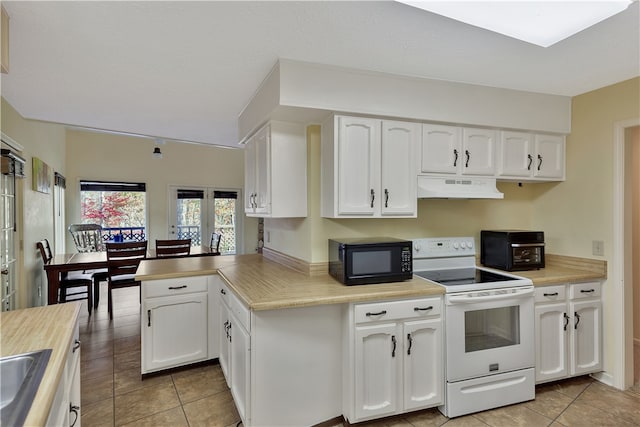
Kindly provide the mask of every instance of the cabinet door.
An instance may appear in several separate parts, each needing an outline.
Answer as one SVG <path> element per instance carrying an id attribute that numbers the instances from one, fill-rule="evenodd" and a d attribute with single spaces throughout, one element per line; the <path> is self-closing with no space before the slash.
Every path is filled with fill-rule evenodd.
<path id="1" fill-rule="evenodd" d="M 356 419 L 375 416 L 391 415 L 398 410 L 398 398 L 399 390 L 398 386 L 399 376 L 398 372 L 400 360 L 402 360 L 402 348 L 401 329 L 394 323 L 371 326 L 364 326 L 356 327 L 355 338 L 355 411 Z"/>
<path id="2" fill-rule="evenodd" d="M 500 140 L 498 152 L 499 172 L 499 176 L 528 177 L 532 176 L 532 171 L 534 166 L 533 151 L 533 138 L 531 134 L 520 132 L 514 132 L 502 131 L 500 134 Z"/>
<path id="3" fill-rule="evenodd" d="M 567 307 L 566 302 L 562 302 L 551 304 L 543 304 L 535 307 L 536 371 L 536 382 L 543 382 L 566 377 L 568 374 L 567 361 L 568 363 L 567 350 L 567 345 L 568 329 L 571 325 L 567 316 Z"/>
<path id="4" fill-rule="evenodd" d="M 244 174 L 245 189 L 244 194 L 244 205 L 245 213 L 253 213 L 255 208 L 254 205 L 254 200 L 256 196 L 256 190 L 255 186 L 256 182 L 256 148 L 255 137 L 251 137 L 245 145 L 244 162 L 245 167 Z"/>
<path id="5" fill-rule="evenodd" d="M 443 378 L 442 355 L 443 344 L 440 319 L 432 319 L 430 320 L 409 321 L 404 323 L 403 333 L 404 346 L 403 350 L 404 358 L 403 378 L 404 382 L 404 410 L 410 410 L 438 405 L 443 402 Z"/>
<path id="6" fill-rule="evenodd" d="M 535 164 L 534 171 L 534 177 L 547 178 L 563 179 L 565 166 L 564 162 L 565 144 L 564 137 L 555 135 L 535 135 L 535 147 L 536 155 L 534 160 Z"/>
<path id="7" fill-rule="evenodd" d="M 207 292 L 145 299 L 144 308 L 142 335 L 144 353 L 142 371 L 147 372 L 181 365 L 206 359 L 208 354 L 207 335 Z"/>
<path id="8" fill-rule="evenodd" d="M 255 200 L 256 206 L 255 212 L 262 214 L 270 214 L 271 198 L 270 190 L 271 186 L 270 161 L 270 152 L 271 148 L 270 139 L 270 125 L 267 125 L 255 134 L 255 142 L 256 188 L 256 196 Z"/>
<path id="9" fill-rule="evenodd" d="M 232 315 L 231 317 L 230 341 L 231 353 L 231 361 L 230 365 L 231 373 L 231 382 L 230 386 L 236 407 L 241 418 L 248 426 L 250 424 L 246 422 L 249 405 L 250 391 L 250 337 L 248 333 Z"/>
<path id="10" fill-rule="evenodd" d="M 570 358 L 572 362 L 571 367 L 571 375 L 579 375 L 601 370 L 602 366 L 601 357 L 601 302 L 599 301 L 582 301 L 570 303 L 570 312 L 573 313 L 573 318 L 570 324 Z"/>
<path id="11" fill-rule="evenodd" d="M 462 168 L 462 174 L 471 175 L 485 175 L 492 176 L 495 172 L 495 131 L 486 129 L 468 128 L 464 128 L 463 133 L 461 158 Z"/>
<path id="12" fill-rule="evenodd" d="M 338 208 L 339 214 L 350 215 L 373 215 L 379 208 L 382 195 L 378 194 L 380 179 L 380 120 L 374 119 L 347 117 L 339 117 L 338 154 L 338 175 L 339 189 Z"/>
<path id="13" fill-rule="evenodd" d="M 391 121 L 382 121 L 381 148 L 381 215 L 416 215 L 417 196 L 416 191 L 417 179 L 416 181 L 417 171 L 415 153 L 420 140 L 421 128 L 420 124 L 414 123 Z"/>
<path id="14" fill-rule="evenodd" d="M 228 305 L 220 298 L 220 321 L 218 327 L 220 328 L 219 333 L 219 363 L 228 386 L 230 386 L 230 372 L 229 368 L 230 362 L 229 328 L 230 321 Z"/>
<path id="15" fill-rule="evenodd" d="M 424 124 L 422 133 L 421 156 L 421 172 L 426 173 L 434 173 L 457 174 L 462 157 L 460 152 L 461 142 L 461 135 L 460 128 L 451 126 Z"/>

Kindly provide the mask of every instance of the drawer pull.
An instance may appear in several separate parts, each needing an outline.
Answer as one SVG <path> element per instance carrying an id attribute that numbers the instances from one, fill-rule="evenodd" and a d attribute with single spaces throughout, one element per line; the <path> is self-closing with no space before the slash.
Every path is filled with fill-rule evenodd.
<path id="1" fill-rule="evenodd" d="M 553 292 L 555 293 L 544 293 L 543 296 L 547 297 L 558 296 L 558 292 Z"/>
<path id="2" fill-rule="evenodd" d="M 151 327 L 151 310 L 147 310 L 148 320 L 148 327 Z"/>
<path id="3" fill-rule="evenodd" d="M 570 318 L 566 313 L 563 313 L 564 321 L 565 319 L 564 328 L 563 326 L 564 331 L 566 331 Z"/>
<path id="4" fill-rule="evenodd" d="M 575 330 L 576 328 L 576 331 L 580 322 L 580 317 L 579 313 L 575 312 L 574 314 L 576 321 L 574 327 Z"/>
<path id="5" fill-rule="evenodd" d="M 407 355 L 411 355 L 411 351 L 413 339 L 412 338 L 411 333 L 408 333 L 407 336 L 408 344 Z"/>
<path id="6" fill-rule="evenodd" d="M 220 289 L 220 293 L 223 295 L 226 295 L 226 291 L 224 289 Z"/>
<path id="7" fill-rule="evenodd" d="M 433 309 L 433 306 L 430 306 L 422 308 L 420 307 L 414 307 L 414 311 L 418 312 L 419 311 L 428 311 Z"/>
<path id="8" fill-rule="evenodd" d="M 595 291 L 595 289 L 590 289 L 588 290 L 582 290 L 579 292 L 584 293 L 594 293 Z"/>
<path id="9" fill-rule="evenodd" d="M 385 310 L 381 310 L 383 311 L 372 313 L 374 312 L 367 312 L 366 315 L 367 317 L 376 316 L 384 315 L 388 312 Z"/>
<path id="10" fill-rule="evenodd" d="M 74 353 L 79 349 L 81 345 L 81 341 L 77 339 L 76 339 L 74 343 L 74 345 L 72 349 L 72 353 Z"/>
<path id="11" fill-rule="evenodd" d="M 170 290 L 176 290 L 183 289 L 187 288 L 187 285 L 183 285 L 179 286 L 171 286 L 167 288 Z"/>

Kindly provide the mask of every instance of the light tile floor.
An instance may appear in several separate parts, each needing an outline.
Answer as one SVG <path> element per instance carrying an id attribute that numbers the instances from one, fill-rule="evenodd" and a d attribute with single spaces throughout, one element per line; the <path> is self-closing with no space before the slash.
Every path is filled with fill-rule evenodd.
<path id="1" fill-rule="evenodd" d="M 100 305 L 89 318 L 85 308 L 81 311 L 80 330 L 82 345 L 81 361 L 82 423 L 86 427 L 101 426 L 236 426 L 240 419 L 219 366 L 214 364 L 154 376 L 140 380 L 140 308 L 137 288 L 114 290 L 114 318 L 110 322 L 106 308 L 106 287 L 103 283 Z M 478 413 L 449 420 L 434 409 L 425 410 L 357 425 L 381 427 L 421 427 L 446 425 L 447 427 L 578 426 L 640 426 L 640 385 L 623 392 L 602 384 L 586 376 L 538 386 L 536 390 L 536 400 Z"/>

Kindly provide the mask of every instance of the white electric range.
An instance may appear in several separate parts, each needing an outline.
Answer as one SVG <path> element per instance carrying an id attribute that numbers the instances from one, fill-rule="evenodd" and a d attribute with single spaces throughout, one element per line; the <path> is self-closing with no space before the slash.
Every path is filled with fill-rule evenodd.
<path id="1" fill-rule="evenodd" d="M 413 269 L 414 275 L 445 287 L 445 333 L 446 387 L 445 404 L 438 408 L 445 416 L 454 417 L 533 399 L 535 395 L 534 310 L 533 283 L 529 279 L 491 269 L 476 266 L 476 246 L 473 237 L 449 237 L 445 238 L 413 238 Z"/>

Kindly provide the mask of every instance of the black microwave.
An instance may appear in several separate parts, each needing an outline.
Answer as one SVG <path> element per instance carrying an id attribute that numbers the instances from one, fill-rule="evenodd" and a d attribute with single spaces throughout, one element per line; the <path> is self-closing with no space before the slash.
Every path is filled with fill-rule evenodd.
<path id="1" fill-rule="evenodd" d="M 540 269 L 545 267 L 545 251 L 544 232 L 540 231 L 512 230 L 481 230 L 481 262 L 484 266 L 496 268 L 509 271 L 528 270 Z"/>
<path id="2" fill-rule="evenodd" d="M 329 274 L 343 284 L 350 285 L 396 282 L 411 279 L 413 274 L 412 251 L 412 241 L 381 237 L 370 238 L 328 239 L 329 255 Z"/>

